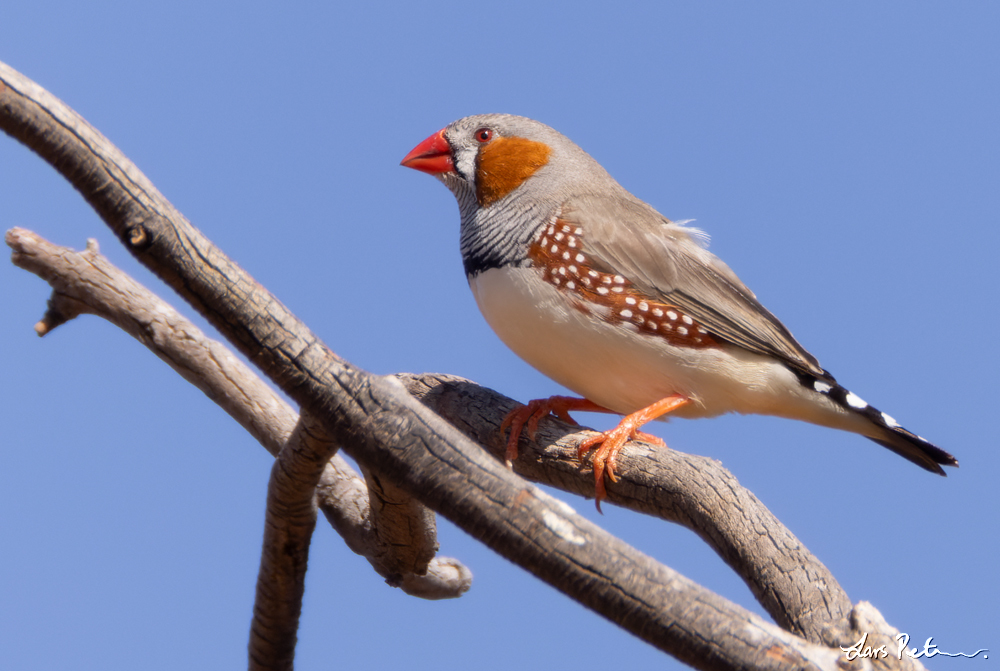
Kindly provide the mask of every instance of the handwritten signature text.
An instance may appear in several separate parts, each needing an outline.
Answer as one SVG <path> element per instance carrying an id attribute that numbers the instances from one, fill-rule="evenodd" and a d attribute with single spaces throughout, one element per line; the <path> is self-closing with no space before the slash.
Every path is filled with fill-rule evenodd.
<path id="1" fill-rule="evenodd" d="M 983 658 L 988 660 L 988 649 L 980 649 L 973 653 L 951 653 L 940 650 L 937 645 L 933 644 L 933 637 L 929 637 L 925 642 L 922 650 L 908 647 L 910 636 L 905 633 L 900 633 L 895 638 L 897 645 L 895 656 L 901 660 L 904 654 L 913 659 L 929 658 L 941 655 L 952 657 L 959 657 L 974 658 L 983 653 Z M 887 644 L 875 646 L 867 645 L 868 632 L 866 632 L 856 644 L 847 648 L 841 647 L 848 660 L 863 658 L 881 659 L 886 658 L 891 654 L 887 651 Z"/>

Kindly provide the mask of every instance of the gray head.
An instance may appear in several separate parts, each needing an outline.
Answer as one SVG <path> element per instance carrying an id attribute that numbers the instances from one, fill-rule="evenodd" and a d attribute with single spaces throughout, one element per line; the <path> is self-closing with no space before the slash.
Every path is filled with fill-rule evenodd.
<path id="1" fill-rule="evenodd" d="M 403 165 L 427 172 L 439 178 L 455 195 L 463 212 L 469 207 L 489 208 L 510 196 L 515 198 L 527 191 L 536 199 L 559 201 L 575 195 L 585 195 L 597 189 L 620 188 L 597 162 L 569 139 L 551 127 L 529 118 L 506 114 L 484 114 L 466 117 L 456 121 L 421 143 L 403 161 Z"/>
<path id="2" fill-rule="evenodd" d="M 403 165 L 431 174 L 441 180 L 456 196 L 461 214 L 461 247 L 467 273 L 474 274 L 488 268 L 517 262 L 536 231 L 556 213 L 562 204 L 573 198 L 597 195 L 632 199 L 592 157 L 563 135 L 546 125 L 528 118 L 504 114 L 485 114 L 466 117 L 455 122 L 423 141 L 402 160 Z"/>

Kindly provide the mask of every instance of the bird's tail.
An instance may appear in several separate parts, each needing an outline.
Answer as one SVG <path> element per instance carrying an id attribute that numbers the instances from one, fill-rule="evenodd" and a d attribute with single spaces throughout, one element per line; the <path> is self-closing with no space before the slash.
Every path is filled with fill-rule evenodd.
<path id="1" fill-rule="evenodd" d="M 883 427 L 882 436 L 867 436 L 872 440 L 927 470 L 943 476 L 947 475 L 940 465 L 959 467 L 958 461 L 953 455 L 915 434 L 902 427 Z"/>
<path id="2" fill-rule="evenodd" d="M 865 436 L 927 470 L 942 475 L 946 475 L 941 465 L 958 467 L 958 461 L 954 456 L 900 425 L 894 418 L 870 405 L 855 394 L 840 385 L 831 377 L 824 379 L 810 376 L 810 380 L 802 379 L 804 385 L 824 395 L 849 412 L 868 420 L 869 425 L 868 430 L 859 431 Z"/>

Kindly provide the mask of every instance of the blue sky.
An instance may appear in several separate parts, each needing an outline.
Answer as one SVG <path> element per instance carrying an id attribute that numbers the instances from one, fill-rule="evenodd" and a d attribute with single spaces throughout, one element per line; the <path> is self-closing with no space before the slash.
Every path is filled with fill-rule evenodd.
<path id="1" fill-rule="evenodd" d="M 37 1 L 6 6 L 0 28 L 0 58 L 63 99 L 117 144 L 183 213 L 311 326 L 338 353 L 373 373 L 440 371 L 462 375 L 523 401 L 561 391 L 506 350 L 479 315 L 460 268 L 457 207 L 446 188 L 397 163 L 416 143 L 456 118 L 476 112 L 511 112 L 544 120 L 588 150 L 627 188 L 673 219 L 696 219 L 720 255 L 845 386 L 959 457 L 962 467 L 936 478 L 861 437 L 786 420 L 736 416 L 652 426 L 674 448 L 718 458 L 829 567 L 854 601 L 869 600 L 917 643 L 931 636 L 944 651 L 1000 650 L 998 552 L 997 353 L 1000 71 L 999 8 L 987 3 L 580 3 L 576 5 L 417 3 L 318 8 L 288 3 L 78 3 Z M 15 669 L 244 668 L 270 458 L 226 415 L 130 338 L 98 318 L 83 317 L 40 340 L 32 332 L 49 292 L 42 280 L 1 263 L 0 420 L 6 429 L 0 471 L 0 665 Z M 314 541 L 300 636 L 299 668 L 605 669 L 624 664 L 673 668 L 682 666 L 568 599 L 441 521 L 441 552 L 464 560 L 476 575 L 472 591 L 457 601 L 423 603 L 388 587 L 322 523 Z M 25 226 L 60 244 L 80 248 L 93 236 L 107 256 L 188 314 L 179 298 L 133 261 L 71 187 L 27 150 L 4 136 L 0 140 L 2 227 Z M 597 517 L 592 502 L 560 495 L 580 512 L 690 578 L 760 613 L 747 588 L 691 532 L 609 506 Z M 981 662 L 938 659 L 929 668 L 956 669 Z M 609 418 L 582 416 L 593 425 L 608 426 Z"/>

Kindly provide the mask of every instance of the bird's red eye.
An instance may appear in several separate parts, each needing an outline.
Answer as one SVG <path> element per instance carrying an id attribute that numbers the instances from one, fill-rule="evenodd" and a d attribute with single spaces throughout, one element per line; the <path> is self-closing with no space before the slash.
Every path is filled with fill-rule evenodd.
<path id="1" fill-rule="evenodd" d="M 484 127 L 477 130 L 474 135 L 475 139 L 480 143 L 484 144 L 488 142 L 492 139 L 493 135 L 493 130 Z"/>

